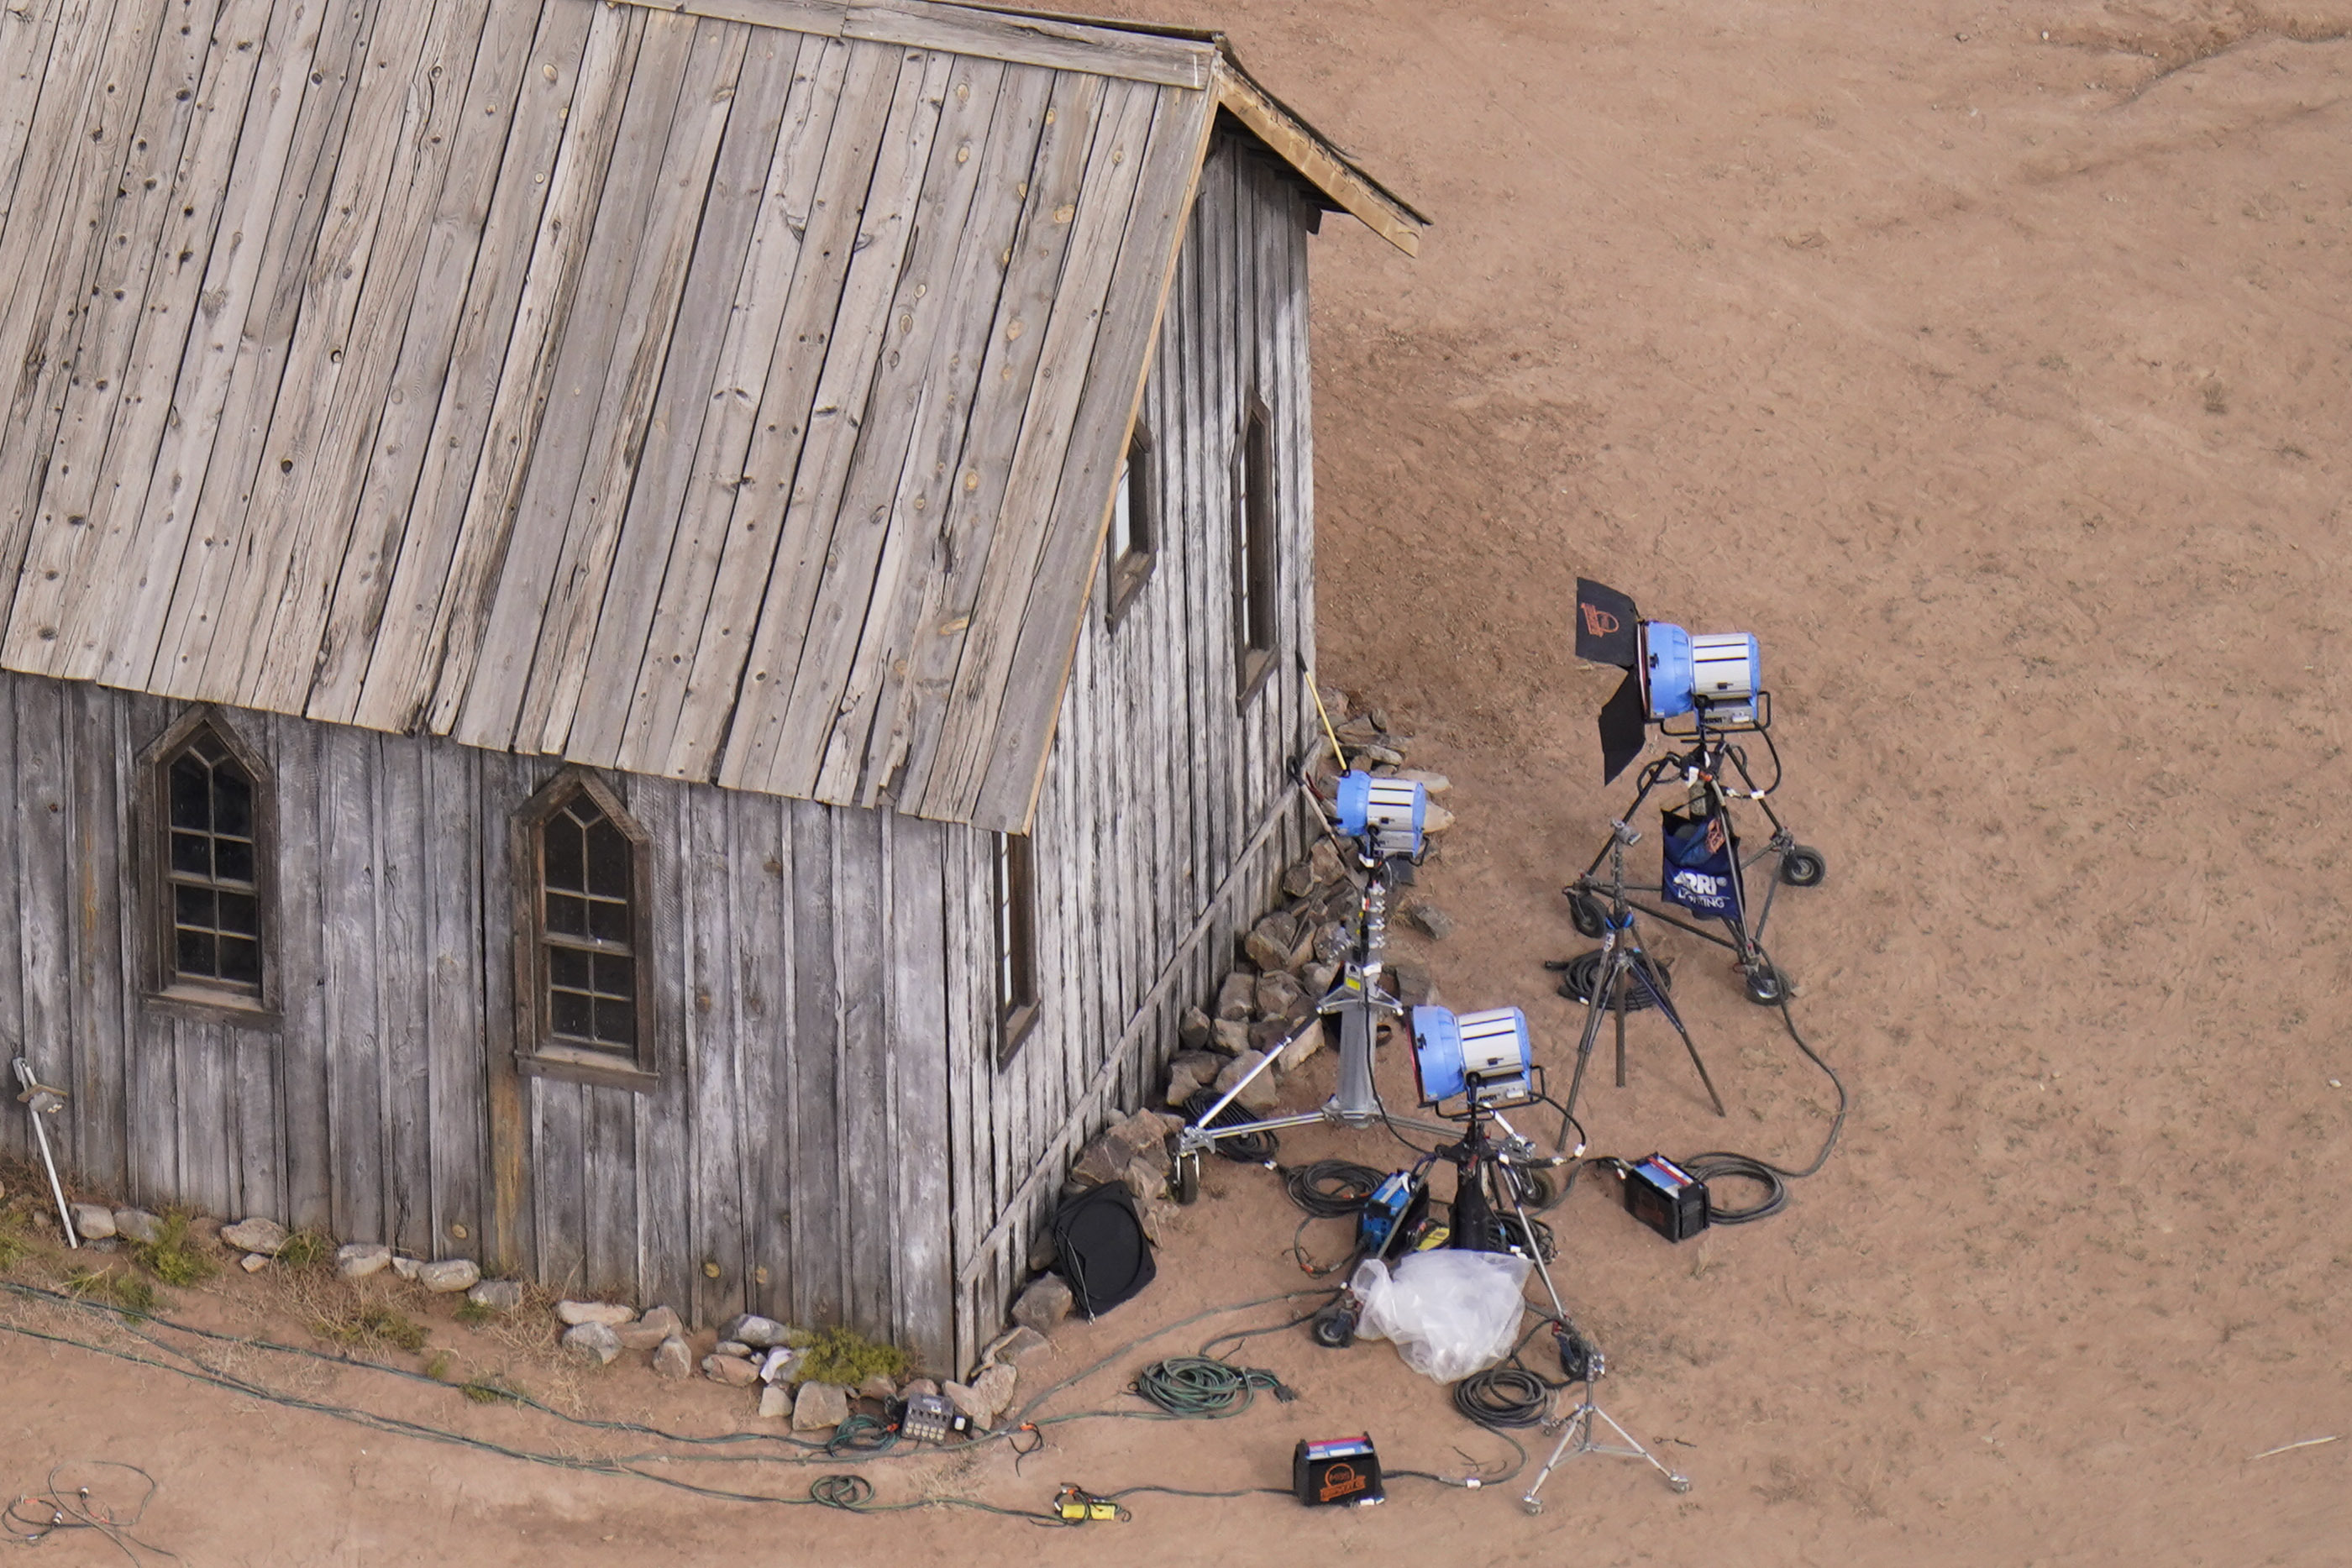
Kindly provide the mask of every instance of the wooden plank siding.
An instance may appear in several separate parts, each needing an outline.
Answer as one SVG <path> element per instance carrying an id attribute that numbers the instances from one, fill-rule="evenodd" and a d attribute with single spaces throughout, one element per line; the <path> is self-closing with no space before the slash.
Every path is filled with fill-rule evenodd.
<path id="1" fill-rule="evenodd" d="M 311 447 L 284 479 L 349 507 L 380 595 L 410 596 L 436 561 L 491 601 L 519 580 L 462 564 L 499 507 L 424 496 L 446 453 L 514 453 L 496 482 L 520 515 L 596 511 L 603 540 L 551 532 L 533 570 L 640 587 L 693 577 L 676 542 L 742 527 L 715 475 L 737 474 L 767 434 L 768 394 L 782 377 L 806 429 L 759 463 L 789 489 L 849 402 L 888 443 L 821 458 L 836 500 L 803 519 L 789 506 L 765 522 L 786 549 L 814 560 L 845 550 L 898 597 L 901 631 L 959 645 L 939 668 L 961 682 L 972 660 L 1049 668 L 1043 713 L 1016 721 L 1052 740 L 1040 772 L 982 747 L 955 755 L 971 788 L 1020 801 L 1002 820 L 1034 824 L 1044 1006 L 1023 1046 L 999 1064 L 989 829 L 907 811 L 888 789 L 873 807 L 724 788 L 654 769 L 607 776 L 652 841 L 643 983 L 656 1019 L 648 1092 L 517 1074 L 512 821 L 565 762 L 562 749 L 386 733 L 360 720 L 377 664 L 439 671 L 442 653 L 381 645 L 355 659 L 328 632 L 337 723 L 230 699 L 268 693 L 207 687 L 221 645 L 198 646 L 200 615 L 172 622 L 191 681 L 263 763 L 276 800 L 272 962 L 281 1007 L 259 1024 L 190 1015 L 143 994 L 140 834 L 152 831 L 152 780 L 136 758 L 190 708 L 184 699 L 38 674 L 0 674 L 0 870 L 21 914 L 0 967 L 0 1031 L 71 1093 L 60 1151 L 91 1189 L 479 1258 L 562 1288 L 668 1301 L 701 1323 L 751 1309 L 896 1336 L 938 1369 L 968 1369 L 1024 1276 L 1035 1230 L 1083 1141 L 1148 1100 L 1186 1008 L 1232 963 L 1239 936 L 1304 847 L 1292 763 L 1309 741 L 1301 671 L 1313 656 L 1306 239 L 1311 213 L 1294 178 L 1232 134 L 1212 136 L 1196 96 L 893 47 L 749 36 L 737 20 L 648 16 L 626 6 L 583 19 L 569 0 L 455 53 L 472 111 L 543 180 L 523 195 L 471 168 L 457 205 L 395 192 L 419 226 L 392 245 L 464 293 L 463 308 L 409 287 L 381 303 L 402 341 L 353 346 L 340 385 L 406 388 L 398 483 Z M 598 282 L 595 207 L 564 184 L 564 159 L 641 164 L 628 210 L 642 215 L 698 182 L 772 203 L 718 227 L 729 256 L 630 249 L 638 270 Z M 1254 396 L 1275 430 L 1279 602 L 1275 673 L 1237 697 L 1233 479 L 1243 411 Z M 863 690 L 865 723 L 938 788 L 955 727 L 924 727 L 908 643 L 835 605 L 820 576 L 794 614 L 822 632 L 822 658 Z M 869 296 L 889 308 L 887 336 L 970 375 L 877 376 L 840 389 L 825 352 L 772 366 L 736 339 L 793 332 L 793 292 L 819 274 L 822 298 Z M 484 312 L 544 313 L 609 287 L 585 330 L 652 342 L 675 317 L 710 340 L 570 379 L 563 331 L 530 364 L 488 348 Z M 499 410 L 547 394 L 659 413 L 693 455 L 630 451 L 620 461 L 647 483 L 629 491 L 601 440 L 569 439 L 567 476 L 539 467 L 549 437 Z M 676 666 L 604 692 L 554 679 L 529 651 L 499 667 L 511 704 L 571 732 L 660 749 L 631 706 Z M 1150 449 L 1159 555 L 1115 623 L 1099 558 L 1124 432 L 1139 421 Z M 835 232 L 811 215 L 887 178 L 907 213 L 946 214 L 869 278 L 859 249 L 887 214 L 858 198 Z M 1033 293 L 1043 315 L 1009 338 L 1028 262 L 1104 276 L 1092 303 Z M 1038 581 L 984 648 L 931 629 L 982 597 Z M 307 626 L 364 627 L 346 601 L 289 596 L 279 570 L 254 612 Z M 1117 375 L 1040 389 L 1038 363 L 1133 337 Z M 214 355 L 266 357 L 250 330 L 198 328 L 186 374 L 214 375 Z M 1033 573 L 989 567 L 990 538 L 1070 570 L 1074 598 Z M 1022 491 L 1016 540 L 992 513 L 962 527 L 957 497 Z M 1001 421 L 1007 435 L 970 489 L 960 425 Z M 286 130 L 301 121 L 235 103 L 200 104 L 184 140 L 204 141 L 207 115 Z M 142 524 L 73 542 L 137 575 Z M 824 102 L 860 71 L 887 79 L 858 124 Z M 655 599 L 626 610 L 654 640 L 705 626 Z M 449 256 L 483 235 L 533 247 L 530 267 Z M 123 505 L 152 520 L 211 501 L 143 486 Z M 770 687 L 769 734 L 803 726 L 790 668 Z M 1151 272 L 1149 309 L 1102 311 L 1131 266 Z M 436 54 L 442 1 L 409 26 L 409 72 Z M 408 534 L 383 531 L 383 496 L 414 483 Z M 982 199 L 1016 175 L 1053 200 L 1034 209 Z M 992 300 L 978 333 L 931 296 Z M 258 313 L 301 276 L 247 282 Z M 23 1117 L 0 1118 L 0 1149 L 28 1145 Z M 560 249 L 568 272 L 542 288 L 530 271 Z M 312 351 L 299 322 L 266 353 Z"/>
<path id="2" fill-rule="evenodd" d="M 320 7 L 262 0 L 47 0 L 0 17 L 0 362 L 17 367 L 0 434 L 0 667 L 653 775 L 1020 831 L 1035 810 L 1126 426 L 1137 405 L 1205 146 L 1225 96 L 1245 90 L 1215 43 L 910 0 L 728 0 L 682 6 L 572 0 L 362 0 Z M 1198 285 L 1239 296 L 1255 275 L 1248 251 L 1223 246 Z M 1210 226 L 1231 226 L 1226 177 Z"/>

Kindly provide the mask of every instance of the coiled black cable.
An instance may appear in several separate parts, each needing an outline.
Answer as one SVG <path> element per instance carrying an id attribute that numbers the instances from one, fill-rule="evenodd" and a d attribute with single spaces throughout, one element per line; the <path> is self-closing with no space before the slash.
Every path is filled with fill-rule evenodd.
<path id="1" fill-rule="evenodd" d="M 1540 1427 L 1547 1417 L 1552 1385 L 1537 1375 L 1516 1365 L 1502 1365 L 1477 1372 L 1454 1385 L 1453 1403 L 1459 1413 L 1477 1425 L 1496 1431 Z"/>
<path id="2" fill-rule="evenodd" d="M 1587 1006 L 1594 1005 L 1592 993 L 1598 983 L 1603 955 L 1598 947 L 1578 954 L 1564 964 L 1557 994 Z M 1648 1009 L 1654 1005 L 1647 986 L 1628 982 L 1622 988 L 1625 1009 L 1630 1012 Z M 1664 963 L 1654 960 L 1654 973 L 1662 989 L 1672 990 L 1671 970 Z M 1603 998 L 1599 1005 L 1614 1008 L 1614 998 Z"/>
<path id="3" fill-rule="evenodd" d="M 1727 1151 L 1712 1151 L 1689 1156 L 1677 1162 L 1687 1172 L 1707 1186 L 1707 1223 L 1717 1227 L 1758 1221 L 1781 1211 L 1790 1197 L 1787 1184 L 1776 1168 L 1758 1158 Z M 1762 1200 L 1742 1207 L 1722 1203 L 1717 1185 L 1727 1176 L 1756 1182 L 1766 1189 Z"/>
<path id="4" fill-rule="evenodd" d="M 1212 1146 L 1215 1154 L 1234 1163 L 1272 1165 L 1279 1149 L 1278 1136 L 1269 1130 L 1216 1141 Z M 1188 1124 L 1197 1126 L 1221 1096 L 1212 1090 L 1201 1090 L 1187 1099 L 1182 1108 Z M 1242 1126 L 1255 1119 L 1237 1104 L 1227 1105 L 1209 1125 L 1213 1127 Z"/>
<path id="5" fill-rule="evenodd" d="M 1314 1218 L 1336 1218 L 1360 1213 L 1386 1174 L 1364 1165 L 1334 1159 L 1322 1159 L 1302 1166 L 1282 1168 L 1286 1193 L 1298 1208 Z"/>

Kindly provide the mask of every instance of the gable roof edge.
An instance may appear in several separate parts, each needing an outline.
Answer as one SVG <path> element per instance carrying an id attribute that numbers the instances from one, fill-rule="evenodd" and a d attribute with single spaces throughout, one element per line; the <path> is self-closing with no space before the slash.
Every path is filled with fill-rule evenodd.
<path id="1" fill-rule="evenodd" d="M 1353 215 L 1406 256 L 1417 256 L 1420 232 L 1431 220 L 1370 176 L 1259 83 L 1233 57 L 1229 46 L 1222 48 L 1211 85 L 1220 105 L 1339 208 Z"/>

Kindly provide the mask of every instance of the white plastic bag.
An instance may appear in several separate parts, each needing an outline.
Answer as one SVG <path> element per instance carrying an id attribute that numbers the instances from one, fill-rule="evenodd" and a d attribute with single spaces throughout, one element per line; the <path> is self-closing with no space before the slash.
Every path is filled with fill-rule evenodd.
<path id="1" fill-rule="evenodd" d="M 1351 1278 L 1350 1288 L 1361 1307 L 1356 1332 L 1360 1337 L 1392 1340 L 1408 1366 L 1441 1383 L 1453 1383 L 1502 1361 L 1516 1341 L 1525 1306 L 1522 1291 L 1532 1264 L 1517 1255 L 1446 1249 L 1410 1254 L 1391 1270 L 1379 1260 L 1366 1260 Z"/>

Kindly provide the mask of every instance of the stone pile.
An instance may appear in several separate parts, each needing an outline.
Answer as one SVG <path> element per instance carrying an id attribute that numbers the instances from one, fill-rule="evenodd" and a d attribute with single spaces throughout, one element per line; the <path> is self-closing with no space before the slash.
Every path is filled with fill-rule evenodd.
<path id="1" fill-rule="evenodd" d="M 1318 838 L 1308 853 L 1286 868 L 1281 879 L 1282 905 L 1260 918 L 1241 938 L 1242 960 L 1222 978 L 1211 1005 L 1188 1009 L 1180 1024 L 1178 1050 L 1169 1063 L 1164 1103 L 1181 1111 L 1201 1094 L 1221 1099 L 1272 1053 L 1275 1064 L 1248 1082 L 1233 1104 L 1254 1116 L 1274 1110 L 1283 1082 L 1327 1044 L 1326 1026 L 1316 1009 L 1340 975 L 1353 943 L 1353 923 L 1360 907 L 1364 874 L 1330 838 Z M 1351 713 L 1335 730 L 1352 767 L 1421 783 L 1432 798 L 1424 820 L 1425 832 L 1436 836 L 1451 827 L 1454 817 L 1436 799 L 1451 788 L 1444 775 L 1403 768 L 1413 740 L 1391 730 L 1382 709 Z M 1441 909 L 1406 886 L 1391 889 L 1390 929 L 1411 928 L 1435 941 L 1450 935 L 1454 921 Z M 1391 952 L 1389 983 L 1407 1007 L 1428 1004 L 1438 998 L 1426 969 Z M 1339 770 L 1326 747 L 1315 780 L 1328 800 Z M 1325 705 L 1334 715 L 1349 711 L 1341 694 L 1326 689 Z M 1436 855 L 1439 840 L 1432 835 L 1426 857 Z"/>
<path id="2" fill-rule="evenodd" d="M 804 1348 L 815 1336 L 770 1318 L 747 1313 L 731 1320 L 701 1365 L 705 1376 L 726 1386 L 759 1390 L 758 1415 L 768 1419 L 788 1420 L 793 1431 L 823 1431 L 837 1427 L 850 1417 L 856 1402 L 866 1401 L 870 1409 L 885 1410 L 903 1394 L 939 1391 L 928 1379 L 910 1379 L 903 1389 L 892 1377 L 877 1372 L 856 1387 L 814 1381 L 803 1377 Z"/>
<path id="3" fill-rule="evenodd" d="M 641 1315 L 625 1304 L 567 1298 L 555 1303 L 555 1316 L 566 1326 L 559 1343 L 576 1358 L 601 1365 L 609 1364 L 625 1352 L 651 1353 L 651 1365 L 658 1375 L 682 1378 L 690 1370 L 692 1360 L 682 1322 L 675 1310 L 658 1305 Z M 476 1293 L 468 1296 L 490 1306 Z"/>

